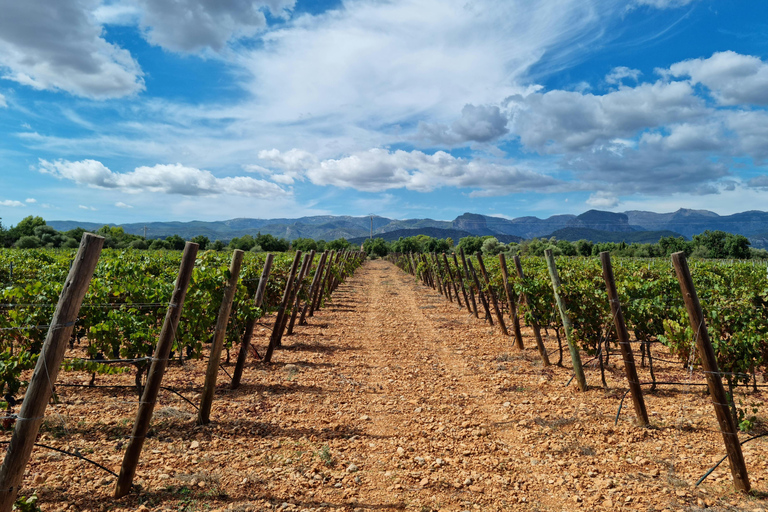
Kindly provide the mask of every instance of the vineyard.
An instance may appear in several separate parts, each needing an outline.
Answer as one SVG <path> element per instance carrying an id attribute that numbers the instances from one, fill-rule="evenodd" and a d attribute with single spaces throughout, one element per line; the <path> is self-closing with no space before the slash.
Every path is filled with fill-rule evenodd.
<path id="1" fill-rule="evenodd" d="M 754 488 L 765 484 L 766 454 L 762 444 L 762 375 L 766 365 L 768 274 L 764 265 L 748 262 L 690 262 L 690 270 L 718 367 L 711 372 L 697 349 L 702 334 L 693 327 L 676 268 L 667 260 L 620 259 L 612 263 L 616 302 L 606 294 L 605 262 L 595 258 L 525 258 L 512 261 L 465 254 L 394 254 L 388 259 L 406 273 L 393 275 L 389 262 L 362 263 L 359 253 L 313 255 L 238 253 L 201 252 L 190 268 L 188 289 L 165 358 L 157 356 L 185 264 L 181 252 L 102 251 L 67 343 L 54 401 L 41 424 L 39 442 L 21 491 L 38 490 L 41 501 L 93 509 L 169 507 L 173 509 L 403 510 L 530 509 L 531 500 L 558 510 L 592 506 L 660 510 L 691 506 L 747 506 L 729 491 L 728 461 L 708 475 L 703 474 L 725 454 L 723 422 L 712 414 L 712 399 L 700 393 L 713 376 L 726 382 L 728 420 L 741 427 L 745 461 Z M 69 251 L 0 252 L 5 423 L 9 430 L 26 423 L 19 407 L 50 326 L 74 253 Z M 82 468 L 89 464 L 79 459 L 61 461 L 56 452 L 84 454 L 109 469 L 124 464 L 137 436 L 147 443 L 131 493 L 118 501 L 102 503 L 119 480 L 115 471 L 86 481 L 67 468 L 69 478 L 49 473 L 56 464 Z M 154 364 L 162 358 L 169 362 L 152 425 L 140 437 L 130 426 L 153 386 Z M 633 414 L 622 404 L 634 382 L 647 402 Z M 268 360 L 279 353 L 276 363 L 243 366 L 228 353 Z M 227 379 L 215 386 L 219 350 Z M 628 348 L 636 373 L 623 375 Z M 620 315 L 630 336 L 625 341 L 616 325 Z M 96 424 L 72 424 L 78 413 Z M 292 333 L 297 330 L 280 353 L 282 336 Z M 204 405 L 215 389 L 217 406 Z M 212 422 L 200 421 L 207 406 Z M 215 385 L 207 384 L 212 365 Z"/>

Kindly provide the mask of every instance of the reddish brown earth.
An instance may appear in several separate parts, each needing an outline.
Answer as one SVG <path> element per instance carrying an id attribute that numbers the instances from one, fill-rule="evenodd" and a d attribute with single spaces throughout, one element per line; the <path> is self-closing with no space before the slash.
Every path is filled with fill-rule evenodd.
<path id="1" fill-rule="evenodd" d="M 614 418 L 625 387 L 618 357 L 612 357 L 607 391 L 600 386 L 599 371 L 588 365 L 586 378 L 593 387 L 585 394 L 566 384 L 572 374 L 567 367 L 541 367 L 530 331 L 524 328 L 526 350 L 519 352 L 508 338 L 385 261 L 370 261 L 336 291 L 333 301 L 284 341 L 285 348 L 275 353 L 273 365 L 250 364 L 237 391 L 228 390 L 229 378 L 222 372 L 209 426 L 195 426 L 195 409 L 172 393 L 162 391 L 136 480 L 141 489 L 120 500 L 112 499 L 115 478 L 87 463 L 36 447 L 23 485 L 27 494 L 36 490 L 42 510 L 286 510 L 290 511 L 485 510 L 765 510 L 768 437 L 743 446 L 755 494 L 746 497 L 733 491 L 727 461 L 698 488 L 692 484 L 725 453 L 711 405 L 699 388 L 668 387 L 646 397 L 652 428 L 636 428 L 629 397 L 615 427 Z M 58 387 L 60 403 L 49 407 L 39 443 L 79 452 L 117 472 L 138 402 L 135 392 L 123 389 Z M 205 370 L 205 360 L 170 366 L 164 382 L 197 404 Z M 682 372 L 679 364 L 657 363 L 657 379 L 703 383 L 701 375 Z M 132 374 L 97 378 L 97 384 L 132 383 Z M 62 373 L 60 383 L 88 383 L 84 374 Z M 268 321 L 257 327 L 258 343 L 265 344 L 271 326 Z M 763 394 L 741 393 L 743 401 L 763 404 Z M 547 339 L 548 349 L 555 350 L 556 341 Z M 641 369 L 641 380 L 648 380 L 647 369 Z"/>

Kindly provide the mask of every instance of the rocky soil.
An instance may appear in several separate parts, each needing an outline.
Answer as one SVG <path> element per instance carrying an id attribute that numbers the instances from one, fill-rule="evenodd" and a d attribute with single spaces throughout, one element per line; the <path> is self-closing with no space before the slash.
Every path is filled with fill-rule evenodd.
<path id="1" fill-rule="evenodd" d="M 242 388 L 231 392 L 227 375 L 221 372 L 209 426 L 195 426 L 196 408 L 169 391 L 163 391 L 137 473 L 135 493 L 113 500 L 115 478 L 91 464 L 38 446 L 27 469 L 23 494 L 37 493 L 42 510 L 238 510 L 335 511 L 592 510 L 764 510 L 767 506 L 768 436 L 743 445 L 754 493 L 748 496 L 734 493 L 726 461 L 698 488 L 693 484 L 726 453 L 711 404 L 702 387 L 664 386 L 645 396 L 652 427 L 636 428 L 629 396 L 614 426 L 617 409 L 626 389 L 619 357 L 612 357 L 604 390 L 597 369 L 587 365 L 588 392 L 579 392 L 571 382 L 568 367 L 541 367 L 530 330 L 524 329 L 526 349 L 513 349 L 513 340 L 380 259 L 368 262 L 337 290 L 332 302 L 287 338 L 269 366 L 254 361 L 245 369 Z M 117 473 L 139 400 L 133 389 L 58 386 L 59 403 L 49 406 L 38 442 L 84 455 Z M 197 404 L 205 371 L 205 360 L 170 366 L 164 383 Z M 679 363 L 655 362 L 658 381 L 703 382 L 701 374 L 684 372 Z M 134 378 L 130 374 L 96 378 L 96 385 L 131 384 Z M 90 375 L 62 372 L 59 383 L 88 384 Z M 272 325 L 267 317 L 257 328 L 256 346 L 265 345 Z M 741 391 L 742 403 L 763 405 L 764 394 Z M 547 338 L 548 349 L 557 349 L 556 339 Z M 642 381 L 649 380 L 647 369 L 640 369 Z M 656 346 L 657 356 L 673 360 Z"/>

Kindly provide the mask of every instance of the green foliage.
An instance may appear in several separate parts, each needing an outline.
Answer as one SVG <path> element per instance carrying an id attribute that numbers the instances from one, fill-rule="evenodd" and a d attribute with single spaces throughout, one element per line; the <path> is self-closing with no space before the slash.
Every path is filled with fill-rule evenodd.
<path id="1" fill-rule="evenodd" d="M 207 249 L 209 244 L 210 244 L 210 240 L 206 236 L 202 235 L 198 235 L 191 238 L 190 241 L 199 245 L 199 246 L 198 250 L 203 251 Z"/>
<path id="2" fill-rule="evenodd" d="M 389 252 L 389 247 L 387 243 L 384 239 L 380 238 L 373 239 L 366 239 L 363 244 L 363 250 L 370 255 L 381 257 L 386 256 Z"/>
<path id="3" fill-rule="evenodd" d="M 344 237 L 331 241 L 326 244 L 326 250 L 342 251 L 351 249 L 351 245 Z"/>
<path id="4" fill-rule="evenodd" d="M 34 493 L 28 497 L 26 496 L 19 496 L 13 505 L 12 510 L 22 512 L 40 512 L 41 510 L 37 504 L 38 498 Z"/>
<path id="5" fill-rule="evenodd" d="M 295 251 L 308 252 L 312 250 L 318 251 L 318 245 L 316 241 L 310 238 L 296 238 L 291 243 L 291 248 Z"/>

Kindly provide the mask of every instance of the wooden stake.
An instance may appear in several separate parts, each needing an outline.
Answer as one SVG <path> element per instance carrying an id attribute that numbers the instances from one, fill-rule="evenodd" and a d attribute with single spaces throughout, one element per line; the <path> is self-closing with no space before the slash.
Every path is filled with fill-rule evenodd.
<path id="1" fill-rule="evenodd" d="M 233 301 L 236 291 L 244 254 L 242 250 L 237 249 L 233 252 L 228 278 L 218 313 L 205 378 L 197 420 L 197 425 L 207 425 L 210 421 L 210 413 L 216 385 L 221 353 L 224 343 Z"/>
<path id="2" fill-rule="evenodd" d="M 130 490 L 146 435 L 149 429 L 154 408 L 171 351 L 189 283 L 192 276 L 199 244 L 187 242 L 183 254 L 179 272 L 174 288 L 168 310 L 161 330 L 137 413 L 131 436 L 125 451 L 120 473 L 116 484 L 115 497 L 118 498 L 126 495 Z"/>
<path id="3" fill-rule="evenodd" d="M 524 347 L 520 324 L 515 296 L 509 281 L 508 271 L 505 257 L 503 253 L 499 253 L 499 259 L 505 293 L 510 311 L 510 315 L 513 323 L 513 329 L 517 347 L 522 350 Z"/>
<path id="4" fill-rule="evenodd" d="M 721 379 L 719 369 L 714 350 L 711 343 L 701 306 L 690 273 L 684 251 L 672 254 L 672 259 L 696 342 L 698 352 L 706 378 L 710 395 L 725 445 L 735 489 L 744 492 L 749 492 L 751 488 L 734 418 L 730 412 L 727 398 Z"/>
<path id="5" fill-rule="evenodd" d="M 478 296 L 485 312 L 485 319 L 488 320 L 491 325 L 493 325 L 493 321 L 490 313 L 490 309 L 485 297 L 482 291 L 482 287 L 478 278 L 476 272 L 472 263 L 471 259 L 465 259 L 470 272 L 473 281 L 477 289 Z M 463 249 L 462 254 L 463 256 Z"/>
<path id="6" fill-rule="evenodd" d="M 461 265 L 460 267 L 456 253 L 457 252 L 453 252 L 452 255 L 457 270 L 456 275 L 459 286 L 460 285 L 462 293 L 464 298 L 464 302 L 467 309 L 470 314 L 472 313 L 472 308 L 469 297 L 473 295 L 470 293 L 468 297 L 467 291 L 462 276 Z M 465 269 L 466 272 L 466 266 Z"/>
<path id="7" fill-rule="evenodd" d="M 531 325 L 535 338 L 537 346 L 544 367 L 551 365 L 549 358 L 541 336 L 541 329 L 530 299 L 525 291 L 523 294 L 523 298 L 531 314 Z M 515 255 L 513 259 L 515 264 L 518 276 L 521 280 L 525 280 L 525 277 L 519 256 Z"/>
<path id="8" fill-rule="evenodd" d="M 551 248 L 545 251 L 545 256 L 553 288 L 555 298 L 564 328 L 575 375 L 580 391 L 587 391 L 587 385 L 578 348 L 572 334 L 572 324 L 567 311 L 566 305 L 559 292 L 561 287 L 561 283 Z"/>
<path id="9" fill-rule="evenodd" d="M 295 276 L 301 256 L 302 252 L 297 250 L 289 274 L 281 303 L 277 311 L 272 333 L 263 361 L 266 363 L 270 363 L 274 351 L 277 346 L 278 338 L 281 333 L 283 325 L 283 320 L 286 308 L 289 302 Z"/>
<path id="10" fill-rule="evenodd" d="M 232 379 L 230 389 L 237 389 L 240 384 L 244 367 L 249 349 L 254 327 L 257 319 L 253 318 L 247 322 L 245 329 Z M 265 262 L 254 299 L 254 304 L 258 309 L 262 306 L 264 295 L 274 258 L 270 252 L 266 257 Z"/>
<path id="11" fill-rule="evenodd" d="M 316 252 L 312 249 L 309 255 L 305 256 L 306 265 L 303 265 L 295 290 L 294 306 L 293 306 L 289 323 L 287 328 L 286 335 L 292 335 L 296 319 L 300 308 L 301 294 L 304 287 L 304 281 L 312 265 Z"/>
<path id="12" fill-rule="evenodd" d="M 334 261 L 336 255 L 335 251 L 331 251 L 328 256 L 326 262 L 326 268 L 324 274 L 321 278 L 315 297 L 310 308 L 309 315 L 311 318 L 313 315 L 315 310 L 319 308 L 321 302 L 326 289 L 330 274 L 331 274 Z"/>
<path id="13" fill-rule="evenodd" d="M 490 298 L 494 309 L 494 312 L 498 321 L 502 334 L 508 336 L 509 334 L 504 321 L 503 316 L 500 310 L 494 290 L 492 288 L 491 283 L 482 258 L 481 252 L 477 251 L 476 257 L 485 282 L 487 286 L 487 294 Z"/>
<path id="14" fill-rule="evenodd" d="M 466 258 L 462 248 L 459 248 L 459 252 L 465 273 L 469 290 L 468 292 L 472 308 L 472 312 L 476 318 L 479 318 L 478 310 L 474 294 L 472 291 L 472 283 L 473 281 L 472 276 L 470 273 Z"/>
<path id="15" fill-rule="evenodd" d="M 309 309 L 313 303 L 316 292 L 322 277 L 328 255 L 327 251 L 322 253 L 309 290 L 307 299 L 306 299 L 299 321 L 299 325 L 307 325 L 306 316 Z"/>
<path id="16" fill-rule="evenodd" d="M 633 402 L 635 413 L 639 424 L 643 426 L 649 425 L 647 412 L 636 368 L 628 331 L 624 320 L 619 298 L 617 291 L 609 252 L 601 252 L 600 257 L 603 270 L 603 275 L 619 342 L 620 349 L 624 363 L 625 372 Z"/>
<path id="17" fill-rule="evenodd" d="M 443 251 L 442 258 L 455 294 L 458 307 L 461 309 L 463 308 L 459 295 L 458 287 L 446 255 Z"/>
<path id="18" fill-rule="evenodd" d="M 102 249 L 105 238 L 84 232 L 78 251 L 70 269 L 57 303 L 45 340 L 17 418 L 13 434 L 0 471 L 0 511 L 9 512 L 12 508 L 23 480 L 24 471 L 31 455 L 38 432 L 43 420 L 46 408 L 53 392 L 53 386 L 56 381 L 68 342 L 71 336 L 84 297 L 86 293 Z"/>

